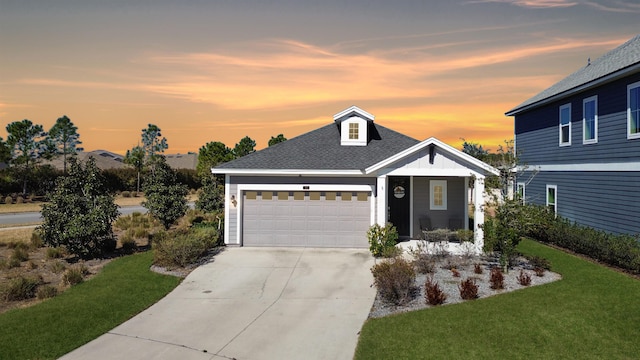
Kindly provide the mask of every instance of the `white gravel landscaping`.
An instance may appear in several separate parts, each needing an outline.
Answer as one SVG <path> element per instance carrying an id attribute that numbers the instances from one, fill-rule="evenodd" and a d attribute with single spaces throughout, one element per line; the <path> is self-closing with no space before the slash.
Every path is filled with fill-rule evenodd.
<path id="1" fill-rule="evenodd" d="M 413 300 L 402 306 L 397 306 L 383 302 L 378 293 L 368 317 L 376 318 L 398 313 L 433 307 L 425 302 L 424 285 L 428 276 L 432 276 L 443 292 L 447 294 L 447 298 L 444 304 L 439 306 L 458 303 L 465 301 L 474 301 L 490 296 L 502 294 L 528 287 L 541 285 L 562 279 L 560 275 L 546 270 L 542 277 L 537 276 L 526 259 L 521 257 L 517 259 L 516 265 L 510 268 L 508 273 L 504 273 L 504 289 L 496 290 L 490 288 L 490 271 L 492 267 L 498 266 L 497 259 L 486 256 L 472 256 L 448 255 L 438 260 L 433 274 L 420 274 L 416 272 L 416 292 Z M 478 299 L 474 300 L 463 300 L 460 296 L 458 285 L 468 278 L 475 279 L 478 287 Z M 531 276 L 531 284 L 527 286 L 520 285 L 518 281 L 520 269 Z M 483 271 L 483 274 L 475 274 L 474 269 L 474 264 L 480 264 Z M 407 250 L 406 243 L 403 257 L 412 262 L 413 258 Z M 460 277 L 455 277 L 453 273 L 449 268 L 453 265 L 459 273 Z M 375 261 L 385 261 L 383 258 Z"/>

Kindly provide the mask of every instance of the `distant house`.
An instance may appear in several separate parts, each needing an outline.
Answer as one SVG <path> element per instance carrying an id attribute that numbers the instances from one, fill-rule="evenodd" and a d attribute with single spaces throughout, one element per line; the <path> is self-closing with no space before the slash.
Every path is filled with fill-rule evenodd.
<path id="1" fill-rule="evenodd" d="M 353 247 L 368 247 L 366 232 L 372 224 L 394 223 L 402 239 L 421 238 L 420 219 L 428 219 L 431 228 L 467 229 L 469 225 L 468 188 L 473 185 L 475 203 L 474 224 L 476 252 L 482 248 L 483 234 L 480 225 L 484 222 L 483 202 L 484 180 L 487 175 L 499 173 L 496 169 L 434 138 L 430 138 L 421 142 L 375 123 L 373 115 L 355 106 L 334 115 L 332 122 L 318 129 L 213 168 L 212 173 L 225 175 L 225 243 L 229 245 L 258 246 Z"/>
<path id="2" fill-rule="evenodd" d="M 638 215 L 640 207 L 640 93 L 640 34 L 597 59 L 506 113 L 515 117 L 515 140 L 520 159 L 527 167 L 527 171 L 518 179 L 517 188 L 527 202 L 548 206 L 551 210 L 572 221 L 613 233 L 640 234 Z M 539 172 L 528 183 L 533 170 Z"/>
<path id="3" fill-rule="evenodd" d="M 111 169 L 129 168 L 131 167 L 124 163 L 124 156 L 122 155 L 105 150 L 96 150 L 88 152 L 79 152 L 77 155 L 79 160 L 86 161 L 89 157 L 93 157 L 96 161 L 96 166 L 100 169 L 104 170 Z M 186 169 L 195 170 L 196 168 L 198 155 L 194 153 L 188 153 L 186 154 L 164 154 L 168 165 L 174 169 Z M 50 161 L 45 161 L 44 164 L 48 164 L 59 170 L 63 170 L 63 159 L 61 156 Z"/>
<path id="4" fill-rule="evenodd" d="M 167 163 L 171 168 L 176 169 L 184 169 L 195 170 L 197 165 L 198 159 L 198 154 L 194 153 L 189 153 L 185 154 L 166 154 L 165 156 Z"/>

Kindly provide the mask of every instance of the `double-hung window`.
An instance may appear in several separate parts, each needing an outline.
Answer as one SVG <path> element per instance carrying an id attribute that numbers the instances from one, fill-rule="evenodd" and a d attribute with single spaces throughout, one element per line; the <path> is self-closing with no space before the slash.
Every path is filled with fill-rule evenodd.
<path id="1" fill-rule="evenodd" d="M 430 180 L 430 210 L 447 210 L 447 180 Z"/>
<path id="2" fill-rule="evenodd" d="M 559 113 L 559 146 L 567 146 L 571 145 L 571 103 L 560 106 Z"/>
<path id="3" fill-rule="evenodd" d="M 640 81 L 632 84 L 628 85 L 627 90 L 627 109 L 628 127 L 627 138 L 630 139 L 640 138 Z"/>
<path id="4" fill-rule="evenodd" d="M 556 212 L 557 214 L 557 185 L 547 185 L 546 188 L 546 205 L 549 210 L 555 214 Z"/>
<path id="5" fill-rule="evenodd" d="M 597 103 L 597 96 L 593 96 L 583 100 L 583 144 L 597 143 L 598 139 L 598 126 Z"/>

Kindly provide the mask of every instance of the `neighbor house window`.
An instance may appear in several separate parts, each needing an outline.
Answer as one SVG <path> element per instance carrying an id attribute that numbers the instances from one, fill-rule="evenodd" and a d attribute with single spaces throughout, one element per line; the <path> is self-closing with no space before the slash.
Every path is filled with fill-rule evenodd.
<path id="1" fill-rule="evenodd" d="M 597 143 L 598 124 L 597 105 L 597 96 L 594 96 L 583 100 L 583 144 Z"/>
<path id="2" fill-rule="evenodd" d="M 547 185 L 546 188 L 547 193 L 546 200 L 546 204 L 547 208 L 555 214 L 556 212 L 557 214 L 557 185 Z"/>
<path id="3" fill-rule="evenodd" d="M 627 137 L 630 139 L 640 138 L 640 81 L 632 84 L 628 85 L 627 90 L 628 88 L 627 96 L 628 94 L 627 105 L 628 131 Z"/>
<path id="4" fill-rule="evenodd" d="M 524 205 L 525 201 L 525 183 L 521 182 L 518 182 L 517 184 L 517 188 L 516 195 L 518 200 Z"/>
<path id="5" fill-rule="evenodd" d="M 571 145 L 571 104 L 565 104 L 560 107 L 559 112 L 559 121 L 560 125 L 559 132 L 559 146 L 566 146 Z"/>
<path id="6" fill-rule="evenodd" d="M 359 124 L 357 123 L 349 123 L 349 139 L 351 140 L 355 140 L 359 139 Z"/>
<path id="7" fill-rule="evenodd" d="M 430 210 L 447 210 L 447 184 L 446 180 L 430 180 Z"/>

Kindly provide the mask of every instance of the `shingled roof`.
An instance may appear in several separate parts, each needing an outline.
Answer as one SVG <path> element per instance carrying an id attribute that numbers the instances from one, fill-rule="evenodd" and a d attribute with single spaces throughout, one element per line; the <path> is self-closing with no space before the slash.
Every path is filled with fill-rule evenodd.
<path id="1" fill-rule="evenodd" d="M 390 157 L 420 142 L 415 139 L 372 122 L 369 124 L 370 138 L 367 146 L 341 146 L 339 128 L 338 124 L 332 123 L 328 125 L 232 161 L 220 165 L 212 170 L 216 173 L 234 172 L 233 170 L 243 169 L 264 170 L 362 170 Z"/>
<path id="2" fill-rule="evenodd" d="M 598 85 L 607 81 L 613 80 L 628 73 L 640 71 L 640 36 L 639 34 L 622 45 L 610 51 L 604 55 L 555 84 L 510 110 L 505 114 L 510 116 L 515 115 L 520 112 L 534 108 L 555 100 Z"/>

